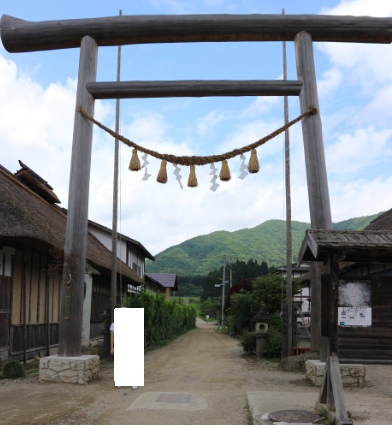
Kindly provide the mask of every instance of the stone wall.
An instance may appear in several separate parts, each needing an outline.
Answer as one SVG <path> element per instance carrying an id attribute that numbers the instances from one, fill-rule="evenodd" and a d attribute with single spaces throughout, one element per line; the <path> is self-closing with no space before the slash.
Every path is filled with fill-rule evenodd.
<path id="1" fill-rule="evenodd" d="M 83 355 L 79 357 L 61 357 L 56 355 L 45 357 L 40 359 L 39 372 L 39 379 L 42 383 L 44 381 L 70 383 L 85 384 L 98 377 L 100 365 L 100 360 L 98 355 Z"/>
<path id="2" fill-rule="evenodd" d="M 359 387 L 361 388 L 365 386 L 366 369 L 364 365 L 352 364 L 340 364 L 340 368 L 343 386 L 344 387 Z M 325 363 L 318 360 L 306 360 L 306 378 L 312 382 L 316 386 L 321 386 L 325 370 Z"/>

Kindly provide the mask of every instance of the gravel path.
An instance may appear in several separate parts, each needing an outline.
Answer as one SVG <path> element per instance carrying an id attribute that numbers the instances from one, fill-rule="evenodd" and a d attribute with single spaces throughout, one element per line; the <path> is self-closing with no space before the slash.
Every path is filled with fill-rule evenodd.
<path id="1" fill-rule="evenodd" d="M 248 424 L 248 415 L 246 391 L 280 391 L 284 398 L 284 392 L 294 392 L 309 393 L 309 397 L 314 399 L 315 389 L 306 382 L 303 374 L 289 373 L 278 370 L 276 363 L 248 359 L 241 354 L 236 339 L 215 332 L 215 326 L 197 319 L 197 328 L 178 338 L 167 346 L 148 353 L 145 357 L 145 386 L 133 391 L 130 387 L 115 388 L 113 380 L 113 367 L 103 368 L 100 373 L 100 379 L 85 386 L 67 384 L 39 383 L 37 377 L 8 382 L 0 381 L 0 424 L 85 424 L 98 423 L 102 425 L 136 423 L 140 425 L 177 425 L 196 424 L 233 425 Z M 126 410 L 138 397 L 151 392 L 175 392 L 200 396 L 207 402 L 207 408 L 190 411 L 179 410 L 179 404 L 170 403 L 170 410 L 158 410 L 150 409 Z M 373 386 L 360 390 L 350 390 L 353 395 L 366 391 L 370 397 L 377 397 L 380 384 L 385 394 L 392 395 L 391 388 L 392 368 L 388 368 L 389 375 L 385 373 L 385 367 L 371 366 L 368 372 Z"/>

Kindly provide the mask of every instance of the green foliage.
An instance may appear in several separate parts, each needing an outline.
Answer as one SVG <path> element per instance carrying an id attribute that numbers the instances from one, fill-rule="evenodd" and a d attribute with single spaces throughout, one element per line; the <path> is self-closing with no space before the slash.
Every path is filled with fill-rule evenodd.
<path id="1" fill-rule="evenodd" d="M 25 371 L 23 365 L 17 361 L 11 361 L 4 364 L 2 370 L 2 378 L 5 379 L 17 378 L 21 377 L 25 377 Z"/>
<path id="2" fill-rule="evenodd" d="M 279 357 L 281 356 L 282 344 L 282 336 L 281 331 L 274 327 L 269 327 L 268 332 L 268 337 L 262 353 L 264 357 L 274 358 Z"/>
<path id="3" fill-rule="evenodd" d="M 205 276 L 220 264 L 224 254 L 229 258 L 237 259 L 241 261 L 247 261 L 250 257 L 259 262 L 264 260 L 270 265 L 286 264 L 285 250 L 286 244 L 286 225 L 284 220 L 270 220 L 250 229 L 242 229 L 234 232 L 220 231 L 190 239 L 178 245 L 171 247 L 156 255 L 155 263 L 146 259 L 146 270 L 150 272 L 171 272 L 175 270 L 178 276 Z M 360 230 L 370 223 L 377 215 L 356 218 L 333 224 L 334 229 L 343 229 Z M 310 223 L 292 221 L 292 228 L 293 254 L 298 252 L 306 230 L 310 228 Z M 245 276 L 235 281 L 260 275 L 256 274 L 249 276 Z"/>
<path id="4" fill-rule="evenodd" d="M 177 336 L 186 332 L 191 329 L 195 328 L 196 324 L 196 309 L 192 306 L 179 305 L 178 303 L 167 301 L 164 295 L 152 295 L 148 293 L 143 293 L 139 294 L 134 294 L 126 299 L 124 305 L 129 308 L 144 308 L 144 326 L 148 333 L 148 340 L 150 345 L 161 344 L 166 340 L 170 340 Z"/>
<path id="5" fill-rule="evenodd" d="M 232 280 L 234 287 L 237 282 L 263 275 L 271 271 L 267 263 L 263 261 L 259 264 L 257 260 L 249 259 L 247 263 L 238 260 L 233 263 L 232 268 Z M 222 267 L 209 273 L 205 278 L 204 288 L 201 297 L 202 301 L 210 297 L 217 298 L 221 296 L 221 287 L 215 287 L 215 284 L 221 283 L 222 275 Z M 226 295 L 228 292 L 228 286 L 226 283 Z M 228 272 L 226 268 L 226 281 Z"/>
<path id="6" fill-rule="evenodd" d="M 240 341 L 238 345 L 242 347 L 245 353 L 250 354 L 251 354 L 255 353 L 256 349 L 256 339 L 253 331 L 250 331 L 246 330 L 242 332 Z"/>
<path id="7" fill-rule="evenodd" d="M 286 288 L 285 281 L 282 281 L 282 276 L 276 275 L 259 276 L 253 284 L 253 295 L 257 298 L 258 302 L 264 301 L 266 308 L 266 312 L 270 314 L 280 311 L 281 307 L 282 287 L 283 285 L 283 301 L 285 301 L 286 292 Z M 297 280 L 293 280 L 293 295 L 297 294 L 300 291 L 301 287 L 297 284 Z"/>
<path id="8" fill-rule="evenodd" d="M 211 317 L 212 317 L 216 314 L 217 308 L 217 303 L 211 298 L 209 298 L 203 302 L 201 306 L 201 312 L 203 315 L 207 315 L 207 314 Z"/>
<path id="9" fill-rule="evenodd" d="M 228 312 L 231 317 L 230 326 L 231 324 L 231 330 L 237 333 L 241 333 L 245 330 L 249 330 L 253 329 L 255 325 L 253 321 L 253 318 L 257 313 L 259 309 L 259 305 L 258 301 L 255 296 L 250 293 L 246 292 L 235 294 L 231 297 L 231 306 Z"/>

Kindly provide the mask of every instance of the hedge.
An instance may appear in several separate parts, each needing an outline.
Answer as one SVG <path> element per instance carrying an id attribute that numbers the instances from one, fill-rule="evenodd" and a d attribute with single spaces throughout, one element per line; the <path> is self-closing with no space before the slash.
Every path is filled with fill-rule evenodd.
<path id="1" fill-rule="evenodd" d="M 147 332 L 147 339 L 150 345 L 155 345 L 174 338 L 196 327 L 196 318 L 197 314 L 196 309 L 192 306 L 184 306 L 174 302 L 170 302 L 166 300 L 164 295 L 151 295 L 146 292 L 139 294 L 135 294 L 126 298 L 124 305 L 129 308 L 144 308 L 144 327 Z"/>

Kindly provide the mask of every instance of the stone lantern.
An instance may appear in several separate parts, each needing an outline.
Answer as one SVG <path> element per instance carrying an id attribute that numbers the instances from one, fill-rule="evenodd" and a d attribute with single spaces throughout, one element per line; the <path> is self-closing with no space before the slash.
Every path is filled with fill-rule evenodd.
<path id="1" fill-rule="evenodd" d="M 270 320 L 269 316 L 265 313 L 265 303 L 262 301 L 260 304 L 260 310 L 253 319 L 255 323 L 256 350 L 256 357 L 259 358 L 262 356 L 262 352 L 268 336 L 268 324 Z"/>

